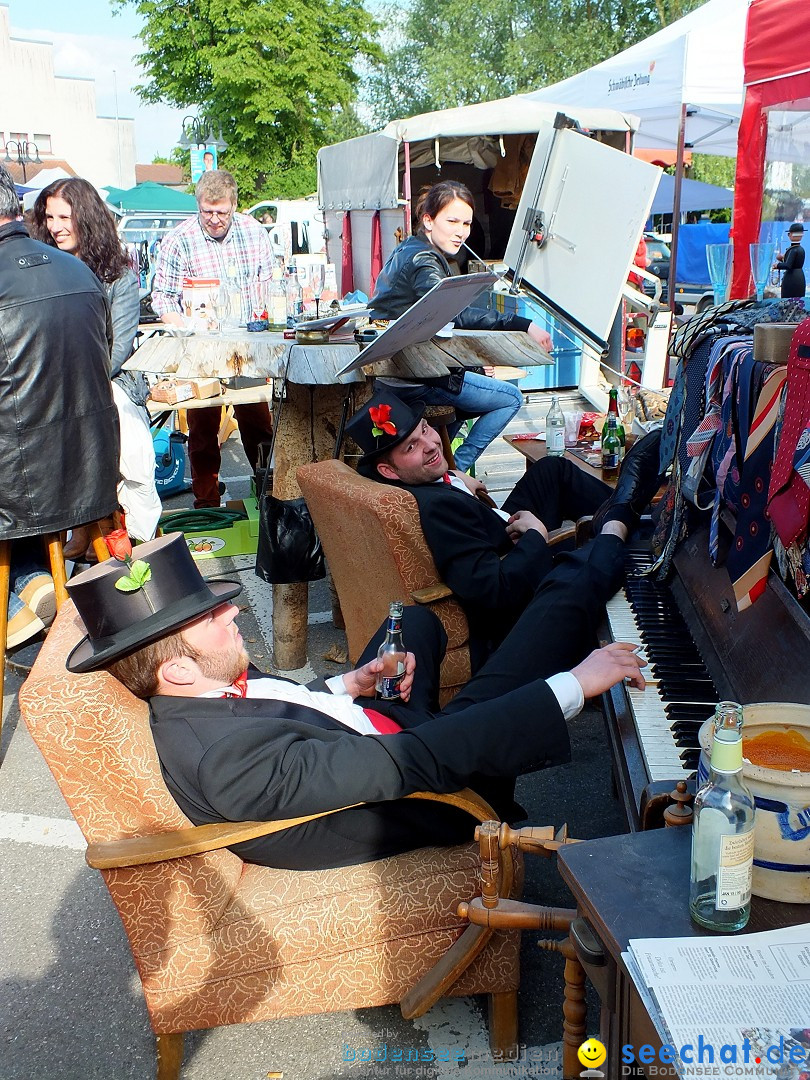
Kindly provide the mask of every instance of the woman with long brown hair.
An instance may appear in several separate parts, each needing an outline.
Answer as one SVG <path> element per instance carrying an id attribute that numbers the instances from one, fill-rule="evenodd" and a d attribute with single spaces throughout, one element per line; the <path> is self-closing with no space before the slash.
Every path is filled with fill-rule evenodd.
<path id="1" fill-rule="evenodd" d="M 124 511 L 127 530 L 135 539 L 146 540 L 154 535 L 161 509 L 154 478 L 155 457 L 145 404 L 148 394 L 147 379 L 140 373 L 122 371 L 122 366 L 132 353 L 140 312 L 138 283 L 119 238 L 113 215 L 92 185 L 81 177 L 56 181 L 41 191 L 35 203 L 31 232 L 37 239 L 78 257 L 90 267 L 105 287 L 111 306 L 113 336 L 111 375 L 114 399 L 118 408 L 121 433 L 119 500 Z M 65 550 L 67 557 L 81 558 L 89 544 L 86 530 L 77 529 Z"/>
<path id="2" fill-rule="evenodd" d="M 474 210 L 474 200 L 469 188 L 455 181 L 441 181 L 423 193 L 416 207 L 417 233 L 409 237 L 396 248 L 378 277 L 374 295 L 369 303 L 374 319 L 396 319 L 439 282 L 454 273 L 448 260 L 456 257 L 470 233 Z M 485 448 L 505 427 L 522 405 L 522 396 L 515 385 L 465 370 L 460 386 L 453 385 L 453 376 L 445 376 L 419 383 L 385 379 L 395 393 L 408 402 L 422 401 L 429 404 L 454 405 L 458 417 L 478 417 L 466 439 L 454 454 L 460 471 L 468 470 Z M 455 318 L 454 325 L 461 329 L 523 330 L 547 352 L 553 347 L 550 335 L 532 320 L 513 314 L 505 314 L 468 307 Z"/>

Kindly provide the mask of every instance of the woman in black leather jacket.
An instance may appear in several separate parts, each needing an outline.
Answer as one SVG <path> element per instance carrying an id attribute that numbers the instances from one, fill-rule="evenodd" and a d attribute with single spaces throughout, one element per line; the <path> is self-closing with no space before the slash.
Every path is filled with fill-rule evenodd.
<path id="1" fill-rule="evenodd" d="M 396 248 L 379 275 L 370 305 L 373 319 L 396 319 L 438 282 L 453 273 L 447 258 L 456 256 L 470 232 L 474 207 L 473 196 L 465 185 L 452 181 L 442 181 L 429 189 L 417 204 L 418 234 L 408 238 Z M 449 404 L 455 407 L 459 426 L 465 417 L 479 416 L 468 436 L 455 454 L 457 468 L 466 472 L 490 442 L 500 434 L 521 406 L 522 396 L 516 386 L 465 370 L 460 386 L 452 375 L 417 383 L 389 379 L 377 380 L 388 384 L 398 396 L 409 402 L 420 401 L 430 404 Z M 551 335 L 530 320 L 519 316 L 468 307 L 455 318 L 454 325 L 460 329 L 525 330 L 544 350 L 551 351 Z"/>
<path id="2" fill-rule="evenodd" d="M 121 432 L 118 495 L 129 534 L 140 540 L 147 540 L 154 536 L 162 506 L 155 485 L 155 454 L 145 404 L 149 389 L 143 373 L 123 371 L 122 365 L 132 355 L 140 311 L 138 281 L 128 262 L 112 214 L 92 185 L 81 177 L 56 181 L 41 191 L 35 203 L 32 231 L 38 240 L 76 256 L 89 266 L 104 287 L 110 303 L 113 335 L 111 370 L 113 396 L 118 410 Z M 88 548 L 89 532 L 79 527 L 65 547 L 66 557 L 80 559 Z"/>

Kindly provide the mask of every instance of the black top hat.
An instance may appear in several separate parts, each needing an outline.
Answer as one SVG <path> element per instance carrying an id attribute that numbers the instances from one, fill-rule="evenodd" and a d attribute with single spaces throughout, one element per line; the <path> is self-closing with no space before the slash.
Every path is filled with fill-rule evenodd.
<path id="1" fill-rule="evenodd" d="M 800 222 L 793 222 L 787 231 L 788 235 L 794 233 L 798 233 L 803 234 L 805 230 L 804 225 Z"/>
<path id="2" fill-rule="evenodd" d="M 382 454 L 402 443 L 415 429 L 422 419 L 425 408 L 424 403 L 417 403 L 412 407 L 387 389 L 379 389 L 354 415 L 346 426 L 346 432 L 364 452 L 359 464 L 365 466 L 373 462 Z"/>
<path id="3" fill-rule="evenodd" d="M 202 578 L 182 534 L 172 533 L 135 547 L 132 559 L 147 562 L 151 574 L 144 584 L 128 592 L 115 587 L 118 579 L 130 577 L 130 567 L 123 561 L 112 558 L 81 573 L 67 582 L 67 588 L 88 631 L 87 635 L 72 651 L 67 661 L 68 670 L 79 673 L 97 670 L 179 628 L 236 596 L 243 588 L 239 582 L 224 580 L 207 582 Z"/>

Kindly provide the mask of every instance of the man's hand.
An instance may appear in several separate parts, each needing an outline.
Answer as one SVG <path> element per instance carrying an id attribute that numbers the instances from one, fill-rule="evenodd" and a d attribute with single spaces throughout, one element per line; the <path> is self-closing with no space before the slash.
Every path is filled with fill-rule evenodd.
<path id="1" fill-rule="evenodd" d="M 532 322 L 526 330 L 529 335 L 544 351 L 551 353 L 553 344 L 551 336 L 548 332 L 544 330 L 537 324 Z"/>
<path id="2" fill-rule="evenodd" d="M 542 521 L 529 511 L 525 510 L 521 510 L 512 515 L 507 522 L 506 531 L 511 540 L 515 543 L 528 531 L 533 529 L 541 533 L 544 539 L 548 540 L 548 532 Z"/>
<path id="3" fill-rule="evenodd" d="M 352 699 L 359 697 L 374 697 L 377 675 L 382 671 L 383 665 L 381 661 L 374 659 L 360 668 L 343 674 L 344 684 Z M 413 684 L 416 665 L 414 653 L 407 652 L 405 663 L 405 672 L 400 686 L 401 700 L 408 702 Z"/>
<path id="4" fill-rule="evenodd" d="M 486 494 L 488 490 L 485 484 L 481 481 L 458 469 L 454 469 L 452 474 L 462 481 L 472 494 L 475 495 L 480 491 Z"/>
<path id="5" fill-rule="evenodd" d="M 614 642 L 593 652 L 572 671 L 582 687 L 585 699 L 595 697 L 611 688 L 615 684 L 626 679 L 632 685 L 641 690 L 645 689 L 646 683 L 640 669 L 646 665 L 646 661 L 640 658 L 636 653 L 637 645 L 625 642 Z"/>

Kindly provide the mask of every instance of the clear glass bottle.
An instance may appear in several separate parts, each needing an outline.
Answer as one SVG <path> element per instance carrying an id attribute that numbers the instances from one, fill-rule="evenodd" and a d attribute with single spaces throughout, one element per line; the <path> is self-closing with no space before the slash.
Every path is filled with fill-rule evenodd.
<path id="1" fill-rule="evenodd" d="M 390 603 L 386 636 L 377 653 L 377 659 L 383 662 L 383 669 L 377 674 L 376 689 L 377 697 L 383 700 L 398 700 L 400 696 L 400 685 L 405 672 L 406 653 L 402 638 L 402 626 L 403 604 L 400 600 Z"/>
<path id="2" fill-rule="evenodd" d="M 551 407 L 546 417 L 546 455 L 553 457 L 562 457 L 565 452 L 565 419 L 558 398 L 555 394 L 552 398 Z"/>
<path id="3" fill-rule="evenodd" d="M 619 464 L 623 460 L 626 440 L 624 426 L 619 412 L 618 403 L 618 391 L 617 387 L 612 387 L 609 393 L 608 416 L 615 416 L 617 433 L 620 442 L 619 459 Z"/>
<path id="4" fill-rule="evenodd" d="M 286 314 L 288 327 L 294 327 L 301 317 L 303 310 L 303 290 L 294 266 L 288 268 L 288 273 L 286 285 Z"/>
<path id="5" fill-rule="evenodd" d="M 280 331 L 287 327 L 287 304 L 282 272 L 281 268 L 275 268 L 268 286 L 266 303 L 269 319 L 269 330 Z"/>
<path id="6" fill-rule="evenodd" d="M 608 412 L 602 431 L 601 442 L 601 465 L 603 479 L 608 480 L 615 478 L 618 474 L 620 461 L 621 443 L 618 432 L 616 415 Z"/>
<path id="7" fill-rule="evenodd" d="M 750 913 L 752 872 L 754 848 L 754 798 L 742 780 L 742 731 L 743 711 L 739 703 L 721 702 L 716 706 L 709 778 L 695 796 L 693 825 L 689 907 L 692 920 L 706 929 L 722 932 L 732 932 L 742 929 L 747 924 Z"/>

